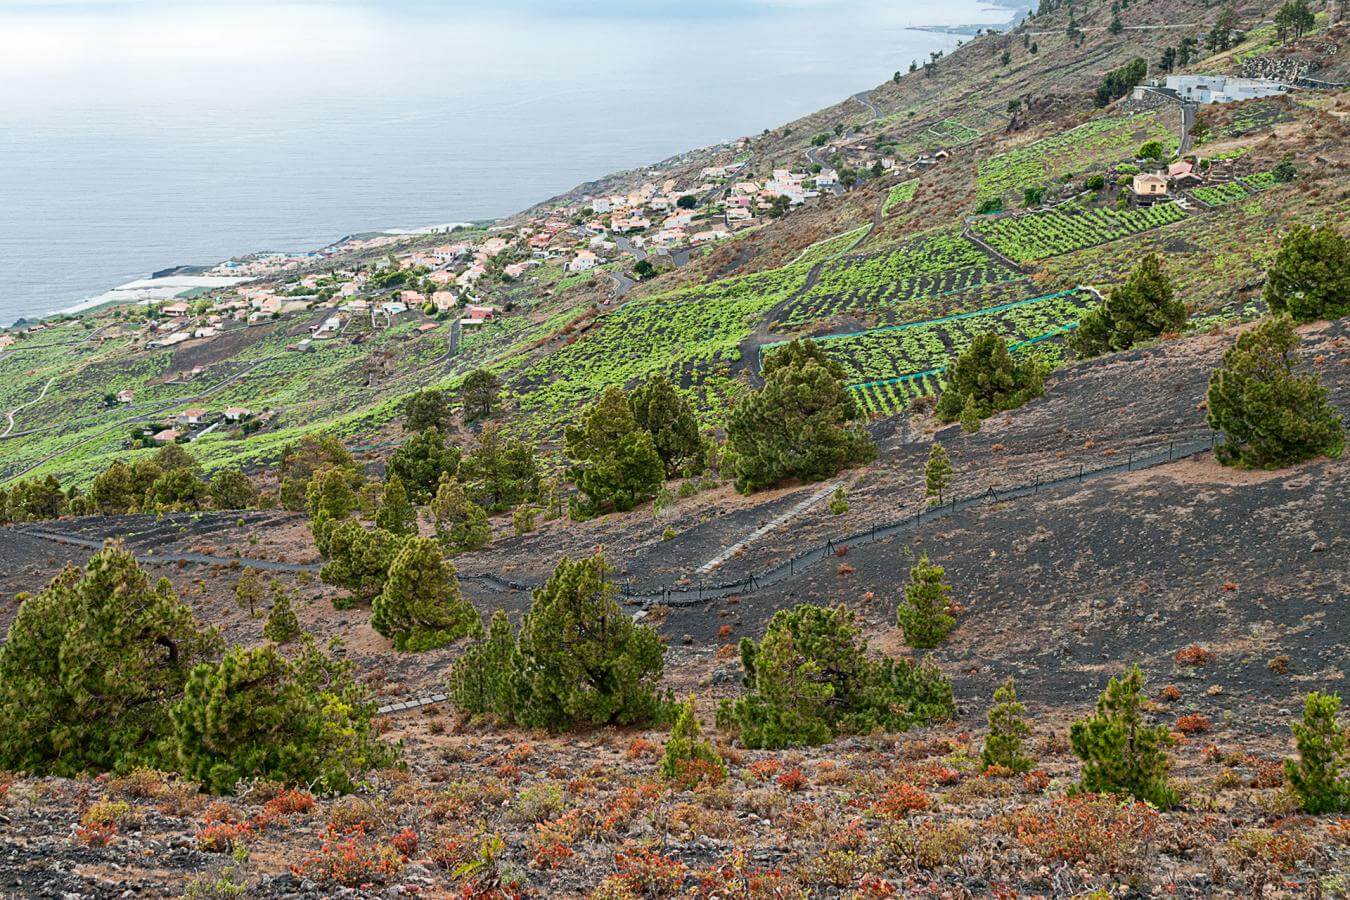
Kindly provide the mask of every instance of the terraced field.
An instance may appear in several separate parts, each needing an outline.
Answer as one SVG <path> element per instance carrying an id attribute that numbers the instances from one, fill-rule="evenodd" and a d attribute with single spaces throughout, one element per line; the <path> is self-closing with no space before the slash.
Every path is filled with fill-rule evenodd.
<path id="1" fill-rule="evenodd" d="M 1017 349 L 1031 346 L 1071 330 L 1085 312 L 1100 302 L 1094 293 L 1079 288 L 969 312 L 959 313 L 930 320 L 817 339 L 828 355 L 843 367 L 846 381 L 867 413 L 892 414 L 914 398 L 936 392 L 942 370 L 980 334 L 991 331 L 1002 335 Z"/>
<path id="2" fill-rule="evenodd" d="M 977 177 L 977 195 L 980 200 L 1020 193 L 1025 188 L 1040 185 L 1063 175 L 1087 171 L 1095 166 L 1130 159 L 1141 143 L 1151 140 L 1159 140 L 1169 154 L 1175 150 L 1178 142 L 1176 134 L 1152 112 L 1092 120 L 1068 131 L 1039 140 L 1020 148 L 990 157 L 980 164 Z"/>
<path id="3" fill-rule="evenodd" d="M 830 260 L 847 252 L 857 245 L 866 235 L 872 226 L 868 224 L 818 241 L 804 248 L 793 262 L 809 265 Z"/>
<path id="4" fill-rule="evenodd" d="M 812 287 L 792 299 L 781 312 L 779 321 L 785 326 L 793 327 L 843 314 L 898 306 L 917 299 L 964 291 L 986 284 L 1010 280 L 1019 277 L 1018 273 L 993 259 L 982 249 L 953 230 L 942 230 L 889 249 L 863 255 L 843 257 L 826 264 Z"/>
<path id="5" fill-rule="evenodd" d="M 881 210 L 882 215 L 885 215 L 895 207 L 913 200 L 918 184 L 917 179 L 912 179 L 901 183 L 891 188 L 886 199 L 883 204 Z"/>
<path id="6" fill-rule="evenodd" d="M 691 373 L 700 372 L 700 379 L 712 379 L 714 398 L 725 394 L 716 376 L 725 376 L 740 358 L 739 344 L 750 332 L 752 320 L 800 289 L 811 266 L 796 262 L 785 267 L 634 300 L 600 319 L 593 330 L 520 372 L 509 384 L 524 414 L 555 423 L 569 418 L 610 384 L 626 384 L 659 373 L 668 374 L 686 387 L 697 388 Z M 696 390 L 702 400 L 709 396 L 708 390 Z"/>
<path id="7" fill-rule="evenodd" d="M 1177 203 L 1169 202 L 1148 207 L 1121 211 L 1100 208 L 1088 209 L 1071 202 L 1051 210 L 976 222 L 974 228 L 994 249 L 1019 262 L 1028 262 L 1066 253 L 1181 221 L 1188 217 L 1186 213 Z"/>

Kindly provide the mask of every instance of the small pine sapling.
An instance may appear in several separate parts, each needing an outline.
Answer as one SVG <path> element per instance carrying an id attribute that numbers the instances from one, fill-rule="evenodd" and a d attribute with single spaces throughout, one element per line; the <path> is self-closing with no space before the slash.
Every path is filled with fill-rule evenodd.
<path id="1" fill-rule="evenodd" d="M 1350 758 L 1347 754 L 1347 728 L 1337 720 L 1341 703 L 1339 695 L 1312 691 L 1306 698 L 1302 721 L 1291 725 L 1298 752 L 1298 759 L 1285 761 L 1286 777 L 1291 787 L 1301 800 L 1304 811 L 1311 814 L 1350 812 Z"/>
<path id="2" fill-rule="evenodd" d="M 948 635 L 956 624 L 950 605 L 950 586 L 944 582 L 945 571 L 943 567 L 931 564 L 925 552 L 910 570 L 910 579 L 905 588 L 905 595 L 897 610 L 897 621 L 903 632 L 906 643 L 917 650 L 937 647 Z"/>
<path id="3" fill-rule="evenodd" d="M 1023 753 L 1024 739 L 1032 732 L 1025 718 L 1027 708 L 1017 700 L 1014 680 L 1011 676 L 993 693 L 994 704 L 988 712 L 989 731 L 981 753 L 981 760 L 984 766 L 1005 769 L 1015 773 L 1023 773 L 1031 768 L 1034 761 Z"/>
<path id="4" fill-rule="evenodd" d="M 694 699 L 692 694 L 680 708 L 666 744 L 660 770 L 663 778 L 691 787 L 702 781 L 719 782 L 725 778 L 725 765 L 720 755 L 711 743 L 702 738 L 702 729 L 695 710 Z"/>
<path id="5" fill-rule="evenodd" d="M 1070 746 L 1083 763 L 1083 778 L 1075 790 L 1084 792 L 1128 794 L 1163 810 L 1176 804 L 1177 796 L 1166 778 L 1171 764 L 1165 749 L 1174 741 L 1165 725 L 1148 726 L 1143 723 L 1143 677 L 1137 664 L 1119 678 L 1111 678 L 1106 689 L 1100 696 L 1094 714 L 1074 722 L 1070 730 Z"/>

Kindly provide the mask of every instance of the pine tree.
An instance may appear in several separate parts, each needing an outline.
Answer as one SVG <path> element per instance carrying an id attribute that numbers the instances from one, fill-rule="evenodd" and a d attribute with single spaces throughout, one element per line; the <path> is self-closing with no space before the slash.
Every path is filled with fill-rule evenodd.
<path id="1" fill-rule="evenodd" d="M 667 377 L 657 374 L 635 389 L 627 398 L 636 426 L 650 433 L 657 453 L 663 461 L 666 479 L 696 474 L 704 467 L 704 450 L 693 409 L 688 399 L 678 391 Z"/>
<path id="2" fill-rule="evenodd" d="M 1222 366 L 1211 375 L 1208 392 L 1208 421 L 1211 427 L 1224 433 L 1224 442 L 1215 448 L 1215 456 L 1222 464 L 1271 469 L 1291 465 L 1320 455 L 1338 459 L 1344 449 L 1345 439 L 1341 417 L 1314 374 L 1294 374 L 1292 356 L 1300 341 L 1287 317 L 1266 320 L 1242 334 L 1224 354 Z"/>
<path id="3" fill-rule="evenodd" d="M 23 600 L 0 649 L 0 769 L 69 776 L 84 772 L 122 771 L 138 766 L 164 767 L 171 750 L 163 741 L 169 730 L 169 706 L 180 693 L 193 665 L 219 652 L 220 640 L 215 633 L 201 628 L 165 578 L 153 585 L 121 543 L 111 541 L 91 557 L 83 571 L 69 566 L 40 593 Z"/>
<path id="4" fill-rule="evenodd" d="M 493 613 L 486 636 L 469 647 L 455 663 L 448 678 L 447 693 L 452 704 L 461 711 L 474 715 L 487 715 L 503 722 L 513 721 L 517 707 L 515 672 L 516 633 L 506 613 L 500 608 Z"/>
<path id="5" fill-rule="evenodd" d="M 806 604 L 774 613 L 761 640 L 741 639 L 740 650 L 747 694 L 735 700 L 726 699 L 718 710 L 717 725 L 732 729 L 747 748 L 773 748 L 822 744 L 840 733 L 867 733 L 877 729 L 900 731 L 919 723 L 949 718 L 953 708 L 950 684 L 929 658 L 917 664 L 904 659 L 872 658 L 853 614 L 842 606 L 832 608 Z"/>
<path id="6" fill-rule="evenodd" d="M 523 503 L 515 509 L 512 515 L 513 527 L 516 536 L 522 536 L 535 530 L 535 520 L 537 509 L 528 503 Z"/>
<path id="7" fill-rule="evenodd" d="M 993 697 L 994 703 L 988 713 L 989 732 L 985 740 L 981 755 L 982 764 L 987 767 L 999 767 L 1018 773 L 1025 772 L 1032 767 L 1034 761 L 1023 753 L 1023 741 L 1030 733 L 1030 728 L 1025 720 L 1026 708 L 1017 699 L 1014 679 L 1010 675 L 1003 684 L 995 690 Z"/>
<path id="8" fill-rule="evenodd" d="M 504 436 L 499 423 L 490 423 L 483 427 L 476 447 L 465 456 L 460 465 L 458 476 L 469 497 L 490 513 L 503 512 L 534 496 L 538 490 L 541 476 L 535 449 L 525 441 Z"/>
<path id="9" fill-rule="evenodd" d="M 943 445 L 935 442 L 931 449 L 925 468 L 926 498 L 935 498 L 935 504 L 941 504 L 945 492 L 953 480 L 953 470 L 948 453 Z"/>
<path id="10" fill-rule="evenodd" d="M 1272 311 L 1289 313 L 1296 321 L 1304 322 L 1322 319 L 1336 319 L 1350 314 L 1350 240 L 1330 225 L 1313 228 L 1297 223 L 1284 237 L 1275 259 L 1267 271 L 1263 296 Z"/>
<path id="11" fill-rule="evenodd" d="M 390 474 L 386 480 L 383 494 L 375 520 L 376 526 L 396 535 L 403 536 L 415 535 L 417 531 L 417 517 L 415 509 L 410 502 L 401 478 L 395 474 Z"/>
<path id="12" fill-rule="evenodd" d="M 329 543 L 329 559 L 319 575 L 325 583 L 344 588 L 351 593 L 347 605 L 372 599 L 382 590 L 391 564 L 404 539 L 383 529 L 367 530 L 354 520 L 346 520 L 333 529 Z"/>
<path id="13" fill-rule="evenodd" d="M 453 414 L 448 400 L 444 392 L 438 389 L 429 389 L 412 394 L 404 401 L 403 410 L 407 430 L 415 432 L 431 427 L 439 428 L 444 433 L 453 422 Z"/>
<path id="14" fill-rule="evenodd" d="M 847 498 L 847 493 L 842 484 L 835 488 L 833 492 L 828 506 L 829 510 L 832 515 L 841 515 L 847 512 L 850 508 Z"/>
<path id="15" fill-rule="evenodd" d="M 564 556 L 545 585 L 536 590 L 520 631 L 515 667 L 522 698 L 514 717 L 522 724 L 532 727 L 564 728 L 579 725 L 651 723 L 665 717 L 667 702 L 657 689 L 664 669 L 664 647 L 653 628 L 635 624 L 615 602 L 616 587 L 605 578 L 610 570 L 601 554 L 589 558 L 573 561 Z"/>
<path id="16" fill-rule="evenodd" d="M 1133 666 L 1120 678 L 1111 678 L 1106 689 L 1098 699 L 1095 713 L 1072 724 L 1070 731 L 1070 743 L 1073 751 L 1083 762 L 1083 777 L 1076 789 L 1085 792 L 1127 794 L 1164 810 L 1175 805 L 1177 797 L 1166 781 L 1170 764 L 1166 751 L 1174 739 L 1165 725 L 1147 726 L 1142 722 L 1143 678 L 1138 666 Z"/>
<path id="17" fill-rule="evenodd" d="M 790 477 L 813 482 L 831 477 L 846 466 L 872 460 L 877 451 L 863 424 L 853 395 L 845 389 L 841 365 L 827 357 L 814 342 L 805 339 L 779 347 L 765 357 L 763 389 L 740 397 L 733 405 L 728 418 L 727 443 L 735 463 L 736 489 L 744 494 L 763 489 Z"/>
<path id="18" fill-rule="evenodd" d="M 702 729 L 695 709 L 694 698 L 692 694 L 680 707 L 665 746 L 660 771 L 663 778 L 690 786 L 705 780 L 720 782 L 726 775 L 725 765 L 720 755 L 710 742 L 702 739 Z"/>
<path id="19" fill-rule="evenodd" d="M 433 496 L 442 477 L 447 474 L 452 476 L 457 473 L 460 461 L 460 452 L 456 447 L 446 445 L 442 433 L 432 426 L 416 434 L 397 449 L 389 460 L 388 471 L 401 479 L 411 499 L 423 504 Z"/>
<path id="20" fill-rule="evenodd" d="M 405 542 L 389 568 L 388 577 L 381 592 L 373 601 L 371 624 L 375 631 L 391 639 L 398 650 L 421 651 L 444 646 L 466 636 L 479 636 L 482 631 L 481 618 L 471 604 L 461 596 L 455 566 L 445 559 L 435 541 L 414 536 Z"/>
<path id="21" fill-rule="evenodd" d="M 358 501 L 352 485 L 353 475 L 350 470 L 330 466 L 315 472 L 309 481 L 306 491 L 307 506 L 310 518 L 310 528 L 320 554 L 326 557 L 329 553 L 330 536 L 337 525 L 352 515 L 358 507 Z"/>
<path id="22" fill-rule="evenodd" d="M 578 513 L 585 517 L 608 509 L 626 511 L 653 497 L 664 481 L 665 467 L 657 451 L 650 433 L 638 427 L 622 388 L 611 384 L 584 413 L 580 425 L 568 427 L 564 434 L 564 451 L 573 464 L 570 473 L 581 495 L 575 502 Z"/>
<path id="23" fill-rule="evenodd" d="M 1339 695 L 1312 691 L 1306 698 L 1302 721 L 1291 725 L 1298 752 L 1298 759 L 1285 761 L 1286 777 L 1291 787 L 1301 800 L 1304 811 L 1313 815 L 1350 811 L 1350 756 L 1347 752 L 1347 728 L 1337 720 L 1341 704 Z"/>
<path id="24" fill-rule="evenodd" d="M 131 468 L 120 460 L 115 460 L 108 468 L 95 477 L 89 488 L 89 499 L 100 514 L 105 516 L 122 515 L 138 508 L 144 496 L 145 486 L 136 491 Z"/>
<path id="25" fill-rule="evenodd" d="M 954 628 L 956 621 L 950 612 L 950 586 L 944 582 L 945 571 L 943 567 L 931 564 L 925 552 L 910 570 L 909 581 L 905 588 L 905 596 L 897 610 L 897 621 L 903 631 L 906 644 L 917 649 L 926 649 L 938 646 Z"/>
<path id="26" fill-rule="evenodd" d="M 937 417 L 946 423 L 961 419 L 963 430 L 974 431 L 966 425 L 971 416 L 978 421 L 996 412 L 1014 409 L 1043 393 L 1043 375 L 1034 359 L 1014 361 L 1002 337 L 990 332 L 976 337 L 949 369 L 936 409 Z"/>
<path id="27" fill-rule="evenodd" d="M 500 386 L 500 379 L 488 370 L 478 369 L 468 374 L 462 385 L 460 395 L 465 421 L 471 422 L 491 415 L 497 403 Z"/>
<path id="28" fill-rule="evenodd" d="M 1124 350 L 1164 333 L 1179 330 L 1187 318 L 1184 304 L 1175 298 L 1170 278 L 1163 272 L 1160 257 L 1151 253 L 1142 260 L 1125 283 L 1113 289 L 1107 298 L 1095 309 L 1086 314 L 1068 341 L 1071 348 L 1081 356 L 1089 357 L 1108 352 Z"/>
<path id="29" fill-rule="evenodd" d="M 446 552 L 453 554 L 481 549 L 492 540 L 492 531 L 485 511 L 467 498 L 462 486 L 453 476 L 446 474 L 442 478 L 435 497 L 429 507 L 438 539 Z"/>
<path id="30" fill-rule="evenodd" d="M 263 629 L 263 635 L 266 639 L 278 644 L 288 643 L 300 634 L 301 629 L 293 605 L 293 595 L 274 579 L 272 585 L 273 603 Z"/>
<path id="31" fill-rule="evenodd" d="M 242 609 L 246 609 L 251 617 L 256 617 L 258 607 L 264 599 L 265 591 L 258 570 L 250 567 L 245 567 L 241 573 L 235 587 L 235 596 L 237 605 Z"/>
<path id="32" fill-rule="evenodd" d="M 333 660 L 315 648 L 310 638 L 293 663 L 270 646 L 253 649 L 232 648 L 220 662 L 196 665 L 172 714 L 177 769 L 217 794 L 232 791 L 239 779 L 259 777 L 340 792 L 354 790 L 356 777 L 369 769 L 391 765 L 397 760 L 397 750 L 381 742 L 372 724 L 376 708 L 368 690 L 353 679 L 351 662 Z"/>
<path id="33" fill-rule="evenodd" d="M 210 481 L 209 489 L 212 508 L 219 510 L 239 510 L 252 508 L 258 503 L 259 492 L 245 473 L 239 467 L 228 467 L 215 472 Z"/>

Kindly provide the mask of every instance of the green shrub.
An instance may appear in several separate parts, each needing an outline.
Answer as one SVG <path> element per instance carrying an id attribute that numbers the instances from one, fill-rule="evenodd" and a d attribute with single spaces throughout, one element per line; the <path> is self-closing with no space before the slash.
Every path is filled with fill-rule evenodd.
<path id="1" fill-rule="evenodd" d="M 523 503 L 517 506 L 512 515 L 513 528 L 516 536 L 522 536 L 535 530 L 537 509 L 528 503 Z"/>
<path id="2" fill-rule="evenodd" d="M 844 388 L 840 363 L 828 358 L 813 341 L 794 341 L 772 351 L 764 361 L 764 388 L 739 398 L 731 407 L 727 427 L 729 448 L 735 458 L 736 489 L 747 494 L 791 477 L 814 482 L 831 476 L 847 465 L 871 461 L 877 450 L 863 426 L 853 396 Z"/>
<path id="3" fill-rule="evenodd" d="M 993 696 L 993 704 L 988 713 L 989 732 L 985 740 L 981 753 L 981 763 L 987 767 L 998 767 L 1020 773 L 1030 770 L 1034 761 L 1023 753 L 1023 741 L 1030 733 L 1030 728 L 1025 719 L 1026 709 L 1017 699 L 1014 679 L 1010 675 L 1002 686 L 996 689 Z"/>
<path id="4" fill-rule="evenodd" d="M 839 485 L 832 493 L 828 506 L 829 512 L 833 515 L 841 515 L 849 511 L 849 505 L 846 492 L 843 485 Z"/>
<path id="5" fill-rule="evenodd" d="M 236 602 L 239 607 L 248 611 L 250 617 L 256 617 L 258 607 L 264 599 L 265 592 L 260 575 L 257 569 L 246 567 L 241 573 L 235 587 L 235 596 Z"/>
<path id="6" fill-rule="evenodd" d="M 0 769 L 69 776 L 83 772 L 124 771 L 140 766 L 162 768 L 173 751 L 167 744 L 170 704 L 180 694 L 193 666 L 219 652 L 220 642 L 215 633 L 201 628 L 165 578 L 153 585 L 128 551 L 111 541 L 91 557 L 83 572 L 69 566 L 39 594 L 23 599 L 0 652 Z"/>
<path id="7" fill-rule="evenodd" d="M 426 538 L 412 537 L 405 541 L 391 564 L 382 591 L 373 601 L 371 624 L 375 631 L 391 639 L 398 650 L 421 651 L 446 645 L 465 636 L 479 636 L 482 632 L 480 615 L 460 593 L 455 567 L 443 557 L 435 541 Z"/>
<path id="8" fill-rule="evenodd" d="M 1271 469 L 1290 465 L 1319 456 L 1337 458 L 1343 453 L 1345 440 L 1341 417 L 1314 374 L 1294 374 L 1292 355 L 1300 341 L 1287 317 L 1266 320 L 1242 334 L 1224 354 L 1222 366 L 1211 375 L 1208 391 L 1208 421 L 1211 427 L 1224 433 L 1224 442 L 1215 448 L 1216 457 L 1222 464 Z"/>
<path id="9" fill-rule="evenodd" d="M 839 733 L 866 733 L 878 728 L 896 731 L 952 715 L 951 686 L 929 659 L 917 665 L 903 659 L 871 659 L 851 612 L 842 606 L 831 608 L 802 604 L 790 610 L 779 610 L 771 619 L 761 640 L 742 639 L 740 647 L 748 694 L 738 699 L 724 701 L 718 713 L 718 725 L 734 730 L 745 747 L 774 748 L 825 743 Z"/>
<path id="10" fill-rule="evenodd" d="M 371 724 L 376 710 L 367 690 L 352 678 L 351 663 L 330 659 L 309 642 L 293 663 L 270 646 L 254 649 L 232 648 L 218 664 L 202 663 L 193 669 L 182 698 L 172 710 L 177 761 L 180 771 L 218 793 L 229 792 L 241 778 L 261 777 L 296 784 L 316 784 L 324 790 L 345 792 L 354 789 L 356 777 L 368 769 L 390 765 L 396 760 L 398 751 L 379 741 Z"/>
<path id="11" fill-rule="evenodd" d="M 668 780 L 684 782 L 691 781 L 696 782 L 708 775 L 725 775 L 725 765 L 720 755 L 710 742 L 702 739 L 702 730 L 694 705 L 694 699 L 691 695 L 686 702 L 681 705 L 674 724 L 666 742 L 660 769 L 662 776 Z"/>
<path id="12" fill-rule="evenodd" d="M 952 365 L 947 374 L 936 409 L 938 417 L 946 423 L 961 419 L 965 429 L 964 409 L 969 405 L 975 417 L 981 420 L 996 412 L 1014 409 L 1043 393 L 1043 374 L 1034 360 L 1015 361 L 1009 353 L 1005 342 L 996 334 L 989 332 L 976 337 Z"/>
<path id="13" fill-rule="evenodd" d="M 1289 313 L 1295 320 L 1303 322 L 1321 319 L 1336 319 L 1350 314 L 1350 241 L 1330 225 L 1313 228 L 1297 223 L 1284 237 L 1275 259 L 1267 271 L 1263 296 L 1272 311 Z"/>
<path id="14" fill-rule="evenodd" d="M 1302 721 L 1291 725 L 1299 758 L 1285 761 L 1285 773 L 1290 786 L 1301 800 L 1304 811 L 1314 815 L 1350 811 L 1350 758 L 1347 754 L 1347 728 L 1337 720 L 1342 699 L 1336 694 L 1313 692 L 1306 697 Z"/>
<path id="15" fill-rule="evenodd" d="M 1113 289 L 1099 307 L 1086 314 L 1068 341 L 1070 347 L 1081 356 L 1088 357 L 1111 351 L 1127 350 L 1138 343 L 1181 328 L 1187 317 L 1183 302 L 1175 299 L 1171 281 L 1162 270 L 1160 258 L 1151 254 L 1143 259 L 1125 283 Z"/>
<path id="16" fill-rule="evenodd" d="M 1137 666 L 1132 666 L 1120 679 L 1112 677 L 1098 700 L 1095 713 L 1073 723 L 1070 730 L 1070 743 L 1073 751 L 1083 762 L 1083 777 L 1076 790 L 1087 792 L 1127 794 L 1160 808 L 1169 808 L 1176 804 L 1177 794 L 1169 787 L 1167 777 L 1170 764 L 1166 751 L 1174 739 L 1165 725 L 1148 726 L 1143 723 L 1142 674 Z"/>
<path id="17" fill-rule="evenodd" d="M 911 569 L 904 597 L 897 609 L 897 621 L 903 632 L 906 643 L 916 649 L 934 648 L 944 641 L 956 624 L 956 620 L 950 613 L 950 587 L 944 580 L 945 571 L 943 567 L 931 564 L 925 552 Z"/>

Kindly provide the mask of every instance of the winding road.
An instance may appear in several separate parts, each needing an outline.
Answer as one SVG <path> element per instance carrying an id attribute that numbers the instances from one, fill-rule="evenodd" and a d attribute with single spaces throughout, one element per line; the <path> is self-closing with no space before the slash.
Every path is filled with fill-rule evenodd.
<path id="1" fill-rule="evenodd" d="M 0 439 L 8 437 L 15 427 L 15 417 L 17 413 L 24 409 L 37 404 L 45 397 L 49 389 L 56 379 L 56 376 L 52 376 L 44 385 L 40 393 L 37 398 L 14 408 L 7 413 L 8 425 L 5 431 L 0 435 Z"/>

